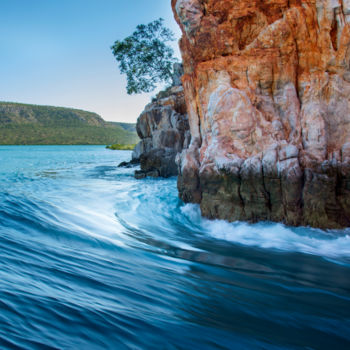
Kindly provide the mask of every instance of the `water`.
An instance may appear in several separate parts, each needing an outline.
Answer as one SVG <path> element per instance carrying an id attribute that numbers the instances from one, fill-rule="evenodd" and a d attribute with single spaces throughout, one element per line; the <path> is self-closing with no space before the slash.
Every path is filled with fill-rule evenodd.
<path id="1" fill-rule="evenodd" d="M 0 349 L 350 349 L 350 231 L 328 232 L 304 228 L 291 228 L 278 224 L 262 223 L 253 225 L 202 220 L 196 206 L 183 204 L 177 197 L 176 179 L 136 181 L 132 175 L 134 169 L 118 169 L 116 165 L 130 157 L 130 152 L 109 151 L 99 146 L 22 146 L 16 147 L 0 147 Z"/>

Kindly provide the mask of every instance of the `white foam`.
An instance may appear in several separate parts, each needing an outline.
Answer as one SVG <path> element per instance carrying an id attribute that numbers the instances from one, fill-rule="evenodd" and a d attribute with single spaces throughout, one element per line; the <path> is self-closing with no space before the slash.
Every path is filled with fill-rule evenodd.
<path id="1" fill-rule="evenodd" d="M 299 252 L 332 258 L 341 257 L 350 257 L 350 229 L 339 231 L 325 231 L 304 227 L 294 228 L 276 223 L 266 223 L 250 224 L 242 222 L 231 223 L 220 220 L 211 221 L 201 217 L 199 205 L 187 204 L 181 208 L 182 213 L 194 224 L 199 225 L 205 233 L 214 238 L 240 244 L 259 247 L 267 249 L 275 249 L 283 251 Z"/>

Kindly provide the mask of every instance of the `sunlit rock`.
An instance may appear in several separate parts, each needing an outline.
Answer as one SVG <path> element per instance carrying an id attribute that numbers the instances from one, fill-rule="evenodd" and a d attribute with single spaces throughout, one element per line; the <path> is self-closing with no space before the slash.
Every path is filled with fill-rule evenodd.
<path id="1" fill-rule="evenodd" d="M 183 151 L 177 160 L 180 175 L 178 182 L 180 197 L 187 202 L 200 203 L 202 212 L 206 217 L 233 220 L 272 220 L 294 225 L 306 225 L 325 228 L 336 228 L 350 225 L 350 182 L 349 159 L 350 121 L 350 2 L 337 0 L 274 0 L 270 1 L 216 0 L 172 0 L 175 17 L 181 28 L 183 35 L 180 43 L 184 64 L 183 82 L 192 140 L 188 149 Z"/>

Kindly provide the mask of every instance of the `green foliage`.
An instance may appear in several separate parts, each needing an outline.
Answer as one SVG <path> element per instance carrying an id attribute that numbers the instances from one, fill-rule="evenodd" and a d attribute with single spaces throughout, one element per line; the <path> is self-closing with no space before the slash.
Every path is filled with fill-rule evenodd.
<path id="1" fill-rule="evenodd" d="M 80 145 L 78 144 L 102 145 L 111 144 L 117 142 L 123 144 L 136 143 L 138 140 L 136 133 L 131 133 L 119 128 L 107 128 L 90 126 L 72 127 L 48 127 L 31 124 L 25 125 L 16 125 L 0 126 L 0 144 L 5 145 Z"/>
<path id="2" fill-rule="evenodd" d="M 83 125 L 98 126 L 104 126 L 107 124 L 98 114 L 81 110 L 68 108 L 48 106 L 44 106 L 25 104 L 6 102 L 0 102 L 0 125 L 4 125 L 10 123 L 26 124 L 29 123 L 37 123 L 43 126 L 79 126 Z"/>
<path id="3" fill-rule="evenodd" d="M 119 126 L 123 128 L 123 129 L 127 131 L 134 132 L 136 131 L 136 123 L 132 123 L 116 122 L 107 122 L 108 125 L 115 126 Z"/>
<path id="4" fill-rule="evenodd" d="M 45 106 L 38 106 L 12 103 L 0 102 L 0 144 L 5 145 L 46 145 L 50 144 L 61 145 L 90 144 L 99 144 L 103 145 L 116 143 L 123 144 L 133 144 L 139 141 L 135 128 L 135 124 L 115 123 L 105 122 L 101 117 L 94 113 L 74 109 Z"/>
<path id="5" fill-rule="evenodd" d="M 114 144 L 106 146 L 107 149 L 116 150 L 133 150 L 135 148 L 136 144 L 123 145 L 121 144 Z"/>
<path id="6" fill-rule="evenodd" d="M 122 41 L 117 40 L 111 48 L 116 59 L 119 64 L 119 68 L 122 74 L 126 74 L 127 80 L 127 94 L 146 92 L 151 92 L 156 88 L 157 84 L 163 82 L 167 83 L 171 81 L 173 64 L 177 61 L 174 57 L 174 53 L 172 49 L 167 43 L 175 40 L 174 35 L 169 29 L 164 27 L 163 22 L 161 18 L 146 25 L 138 25 L 135 32 Z"/>

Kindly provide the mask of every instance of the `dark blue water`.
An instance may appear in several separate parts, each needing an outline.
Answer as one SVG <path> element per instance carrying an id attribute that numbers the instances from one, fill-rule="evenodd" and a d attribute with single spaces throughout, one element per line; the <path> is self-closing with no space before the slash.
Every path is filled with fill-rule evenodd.
<path id="1" fill-rule="evenodd" d="M 116 164 L 131 157 L 129 152 L 108 151 L 102 147 L 60 146 L 0 147 L 0 349 L 332 349 L 350 349 L 350 231 L 328 232 L 302 228 L 294 229 L 278 224 L 264 224 L 250 225 L 243 223 L 210 222 L 201 218 L 197 206 L 182 204 L 177 198 L 176 179 L 135 181 L 131 169 L 117 169 Z"/>

